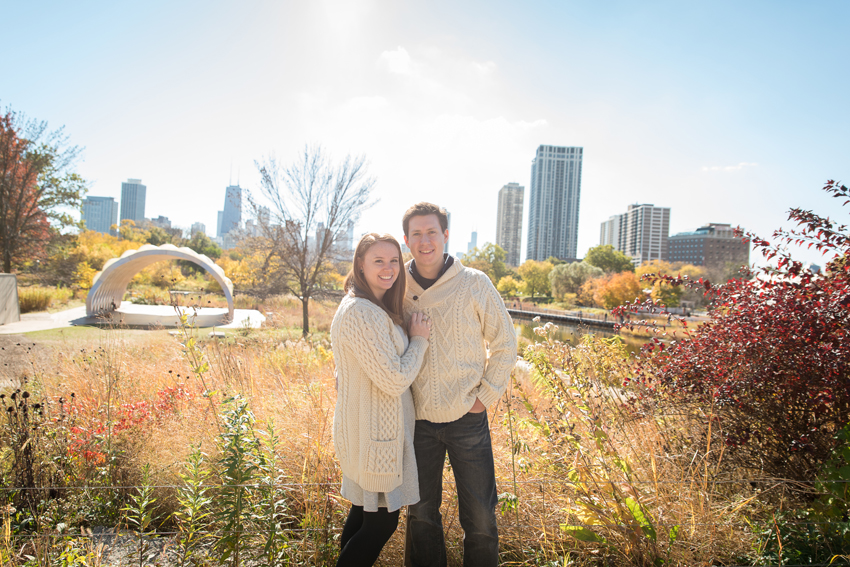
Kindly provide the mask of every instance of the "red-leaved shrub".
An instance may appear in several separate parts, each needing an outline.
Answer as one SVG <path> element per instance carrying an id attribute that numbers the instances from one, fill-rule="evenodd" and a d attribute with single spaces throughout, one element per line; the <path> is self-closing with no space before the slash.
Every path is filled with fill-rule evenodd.
<path id="1" fill-rule="evenodd" d="M 776 230 L 773 244 L 750 234 L 745 235 L 768 260 L 776 259 L 776 267 L 756 270 L 754 280 L 733 280 L 719 285 L 669 276 L 648 276 L 675 285 L 702 286 L 711 300 L 710 321 L 672 342 L 654 341 L 645 346 L 635 361 L 635 376 L 641 376 L 640 391 L 653 403 L 674 406 L 711 421 L 712 437 L 723 441 L 713 446 L 712 456 L 723 460 L 771 476 L 810 482 L 834 446 L 836 432 L 850 420 L 850 263 L 850 235 L 846 226 L 804 210 L 792 209 L 788 218 L 798 224 L 792 231 Z M 832 258 L 819 274 L 792 259 L 782 245 L 790 243 L 813 246 Z M 850 198 L 846 187 L 830 180 L 823 189 L 848 203 Z M 627 318 L 640 308 L 664 308 L 650 302 L 619 307 L 616 313 Z"/>

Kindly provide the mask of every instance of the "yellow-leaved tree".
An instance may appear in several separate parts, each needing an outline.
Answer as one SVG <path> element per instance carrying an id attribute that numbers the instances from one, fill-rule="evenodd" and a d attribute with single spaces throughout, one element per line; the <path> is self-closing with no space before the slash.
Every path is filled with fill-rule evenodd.
<path id="1" fill-rule="evenodd" d="M 677 276 L 687 276 L 692 279 L 697 279 L 704 275 L 704 270 L 700 267 L 688 264 L 673 263 L 657 260 L 642 264 L 634 270 L 639 279 L 643 275 L 651 274 Z M 682 297 L 686 290 L 683 286 L 673 286 L 666 282 L 658 281 L 651 286 L 651 297 L 654 301 L 659 302 L 669 307 L 678 307 Z M 647 287 L 649 282 L 641 282 Z"/>

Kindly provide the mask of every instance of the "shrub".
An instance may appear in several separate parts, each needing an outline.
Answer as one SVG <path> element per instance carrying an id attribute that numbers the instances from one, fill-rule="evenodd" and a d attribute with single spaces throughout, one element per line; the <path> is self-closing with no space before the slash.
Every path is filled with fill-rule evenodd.
<path id="1" fill-rule="evenodd" d="M 733 280 L 717 286 L 701 279 L 694 282 L 685 277 L 649 276 L 651 280 L 677 285 L 699 285 L 712 300 L 709 322 L 667 346 L 657 339 L 643 348 L 636 366 L 654 369 L 647 385 L 659 400 L 699 411 L 712 426 L 709 431 L 722 442 L 723 449 L 714 452 L 712 457 L 769 475 L 810 483 L 835 446 L 835 433 L 847 423 L 850 412 L 850 350 L 846 347 L 850 333 L 850 269 L 844 259 L 850 257 L 850 234 L 845 227 L 810 212 L 792 208 L 788 217 L 798 223 L 797 230 L 774 232 L 775 244 L 748 234 L 767 259 L 777 258 L 777 268 L 762 268 L 754 280 Z M 781 245 L 790 242 L 809 245 L 836 256 L 823 274 L 816 274 L 791 258 Z M 848 198 L 848 189 L 829 181 L 824 189 L 839 198 Z M 623 316 L 642 305 L 634 304 L 617 310 Z M 659 306 L 649 300 L 642 307 L 654 309 Z"/>

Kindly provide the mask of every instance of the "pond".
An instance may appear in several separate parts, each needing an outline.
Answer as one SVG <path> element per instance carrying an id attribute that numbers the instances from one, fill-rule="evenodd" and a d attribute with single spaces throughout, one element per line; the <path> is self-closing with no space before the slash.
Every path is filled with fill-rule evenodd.
<path id="1" fill-rule="evenodd" d="M 647 342 L 647 339 L 621 335 L 616 331 L 603 329 L 591 328 L 576 324 L 558 323 L 558 328 L 554 333 L 553 338 L 565 343 L 573 345 L 577 345 L 582 337 L 587 334 L 593 334 L 603 337 L 621 336 L 628 352 L 637 352 L 643 344 Z M 545 321 L 537 322 L 515 319 L 514 324 L 517 333 L 517 337 L 526 339 L 531 342 L 535 342 L 539 337 L 533 333 L 533 329 L 538 326 L 544 325 Z"/>

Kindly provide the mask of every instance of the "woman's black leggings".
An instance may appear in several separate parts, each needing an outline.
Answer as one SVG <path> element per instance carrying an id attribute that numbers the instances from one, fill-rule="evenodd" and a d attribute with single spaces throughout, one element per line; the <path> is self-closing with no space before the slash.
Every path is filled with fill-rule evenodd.
<path id="1" fill-rule="evenodd" d="M 383 547 L 390 538 L 397 528 L 400 511 L 388 512 L 386 508 L 379 508 L 377 512 L 365 512 L 362 506 L 352 505 L 342 532 L 340 543 L 342 549 L 337 562 L 337 567 L 368 567 L 373 565 L 377 560 Z"/>

